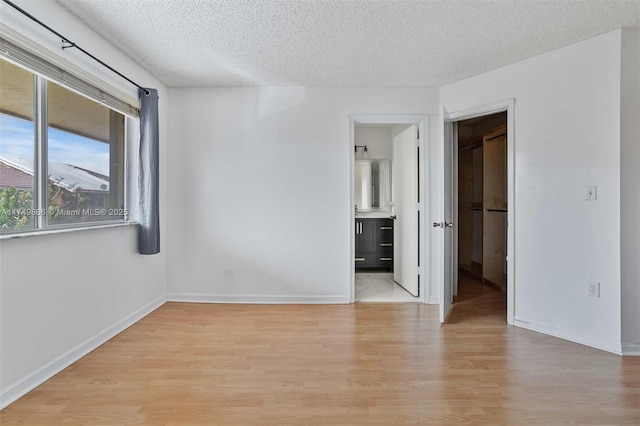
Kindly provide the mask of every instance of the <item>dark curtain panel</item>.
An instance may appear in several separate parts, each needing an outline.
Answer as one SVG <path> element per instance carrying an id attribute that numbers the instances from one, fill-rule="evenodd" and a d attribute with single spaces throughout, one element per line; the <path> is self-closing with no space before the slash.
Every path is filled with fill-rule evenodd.
<path id="1" fill-rule="evenodd" d="M 139 202 L 140 206 L 139 229 L 139 253 L 150 255 L 160 253 L 159 204 L 159 141 L 158 98 L 157 89 L 145 89 L 150 93 L 140 90 L 141 109 L 140 114 L 139 176 Z"/>

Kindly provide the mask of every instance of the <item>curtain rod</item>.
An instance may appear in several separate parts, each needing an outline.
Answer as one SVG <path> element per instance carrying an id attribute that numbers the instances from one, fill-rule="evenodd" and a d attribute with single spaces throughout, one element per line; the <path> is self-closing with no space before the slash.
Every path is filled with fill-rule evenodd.
<path id="1" fill-rule="evenodd" d="M 75 48 L 91 58 L 100 64 L 143 91 L 147 95 L 151 94 L 148 90 L 124 75 L 115 69 L 96 57 L 65 37 L 61 34 L 39 20 L 32 15 L 9 0 L 2 0 L 7 4 L 24 15 L 40 25 L 57 36 L 61 38 L 61 42 L 66 45 L 61 46 L 63 50 L 69 48 Z"/>

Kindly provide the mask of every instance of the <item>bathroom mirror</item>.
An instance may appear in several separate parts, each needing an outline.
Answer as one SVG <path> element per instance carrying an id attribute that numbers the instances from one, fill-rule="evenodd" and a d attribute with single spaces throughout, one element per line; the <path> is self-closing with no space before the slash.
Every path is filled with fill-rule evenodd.
<path id="1" fill-rule="evenodd" d="M 383 212 L 390 211 L 391 192 L 390 171 L 390 160 L 355 160 L 355 174 L 354 178 L 355 192 L 355 206 L 357 212 Z"/>

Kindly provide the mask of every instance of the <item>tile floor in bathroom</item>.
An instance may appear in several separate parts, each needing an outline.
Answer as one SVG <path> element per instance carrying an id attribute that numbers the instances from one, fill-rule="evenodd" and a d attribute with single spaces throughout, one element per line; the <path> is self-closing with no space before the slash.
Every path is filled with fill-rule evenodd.
<path id="1" fill-rule="evenodd" d="M 357 272 L 355 275 L 355 302 L 419 302 L 419 297 L 414 297 L 398 284 L 393 281 L 393 273 L 383 272 Z"/>

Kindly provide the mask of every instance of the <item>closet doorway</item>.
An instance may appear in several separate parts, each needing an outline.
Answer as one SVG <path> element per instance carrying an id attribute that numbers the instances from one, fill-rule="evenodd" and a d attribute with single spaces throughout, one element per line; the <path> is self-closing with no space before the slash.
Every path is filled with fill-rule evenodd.
<path id="1" fill-rule="evenodd" d="M 453 310 L 462 309 L 461 305 L 473 306 L 475 311 L 470 316 L 486 317 L 490 316 L 504 318 L 506 323 L 507 305 L 507 223 L 508 211 L 507 188 L 508 184 L 507 159 L 507 111 L 459 121 L 455 123 L 454 134 L 458 143 L 454 145 L 454 162 L 457 163 L 454 190 L 457 229 L 454 235 L 458 252 L 453 254 L 458 268 L 454 271 Z"/>

